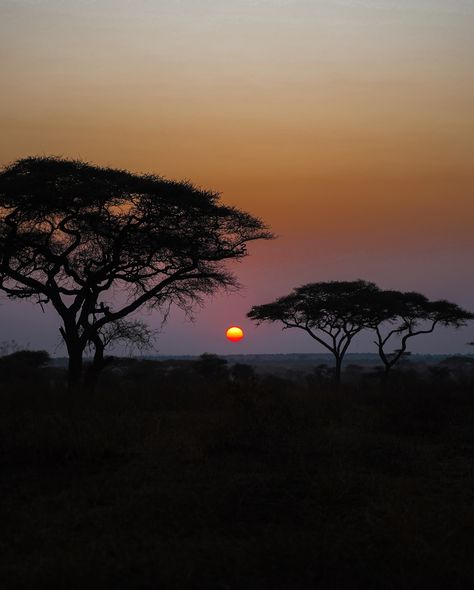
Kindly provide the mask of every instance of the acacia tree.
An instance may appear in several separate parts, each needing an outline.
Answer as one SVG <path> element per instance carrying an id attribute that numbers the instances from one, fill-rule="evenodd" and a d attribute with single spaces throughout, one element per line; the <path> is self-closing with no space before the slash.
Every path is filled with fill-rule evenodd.
<path id="1" fill-rule="evenodd" d="M 374 283 L 358 280 L 356 281 L 341 281 L 310 283 L 294 289 L 293 292 L 270 303 L 252 307 L 247 316 L 258 323 L 267 322 L 282 322 L 283 329 L 296 328 L 304 330 L 315 340 L 334 355 L 335 361 L 335 381 L 339 384 L 341 376 L 342 361 L 354 337 L 366 327 L 371 317 L 370 303 L 375 293 L 380 291 Z"/>
<path id="2" fill-rule="evenodd" d="M 217 193 L 197 188 L 188 182 L 173 182 L 154 175 L 138 175 L 122 170 L 98 167 L 84 162 L 48 157 L 30 157 L 17 161 L 0 171 L 0 288 L 11 298 L 35 299 L 39 304 L 51 304 L 62 319 L 60 330 L 69 354 L 68 380 L 70 387 L 76 388 L 82 383 L 84 350 L 89 344 L 97 348 L 107 326 L 122 320 L 143 306 L 165 310 L 172 302 L 186 310 L 220 288 L 229 289 L 237 286 L 236 279 L 225 267 L 225 261 L 242 259 L 247 253 L 246 246 L 249 241 L 272 238 L 271 234 L 260 219 L 238 209 L 221 204 Z"/>
<path id="3" fill-rule="evenodd" d="M 467 321 L 474 319 L 474 315 L 455 304 L 445 300 L 431 301 L 422 294 L 414 292 L 381 291 L 373 295 L 371 306 L 373 317 L 369 325 L 375 331 L 376 337 L 375 343 L 385 369 L 385 377 L 407 352 L 409 340 L 419 335 L 432 333 L 438 325 L 458 328 L 465 325 Z M 396 339 L 400 340 L 398 348 L 391 352 L 387 350 Z"/>

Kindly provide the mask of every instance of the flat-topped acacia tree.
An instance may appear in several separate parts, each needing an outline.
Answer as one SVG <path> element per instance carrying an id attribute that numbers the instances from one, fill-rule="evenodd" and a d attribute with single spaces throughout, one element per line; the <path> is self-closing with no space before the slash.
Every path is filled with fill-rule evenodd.
<path id="1" fill-rule="evenodd" d="M 187 182 L 175 182 L 153 175 L 137 175 L 124 170 L 99 167 L 81 161 L 47 157 L 30 157 L 16 161 L 0 171 L 0 288 L 11 298 L 35 299 L 39 304 L 51 304 L 62 319 L 60 330 L 69 354 L 68 381 L 71 388 L 80 387 L 83 381 L 83 354 L 87 346 L 98 344 L 108 326 L 125 318 L 143 306 L 162 309 L 173 303 L 188 310 L 203 297 L 221 288 L 228 289 L 237 285 L 235 277 L 224 267 L 227 260 L 239 260 L 247 255 L 247 242 L 274 237 L 261 220 L 236 208 L 221 204 L 217 193 L 200 189 Z"/>
<path id="2" fill-rule="evenodd" d="M 267 322 L 279 322 L 283 324 L 283 329 L 298 328 L 303 330 L 335 356 L 335 381 L 339 384 L 341 377 L 342 361 L 354 337 L 366 327 L 372 316 L 370 303 L 379 289 L 374 283 L 361 280 L 356 281 L 339 281 L 310 283 L 294 289 L 289 295 L 278 298 L 274 302 L 253 307 L 247 315 L 258 323 Z"/>
<path id="3" fill-rule="evenodd" d="M 376 337 L 375 343 L 384 366 L 385 379 L 387 378 L 391 370 L 400 360 L 406 354 L 409 341 L 416 336 L 432 333 L 439 326 L 459 328 L 466 325 L 470 321 L 474 319 L 474 314 L 462 308 L 456 304 L 445 300 L 430 300 L 425 296 L 416 292 L 403 292 L 391 290 L 386 290 L 374 294 L 370 305 L 372 312 L 372 319 L 367 326 L 374 330 Z M 399 340 L 399 347 L 391 352 L 388 349 L 395 340 Z"/>

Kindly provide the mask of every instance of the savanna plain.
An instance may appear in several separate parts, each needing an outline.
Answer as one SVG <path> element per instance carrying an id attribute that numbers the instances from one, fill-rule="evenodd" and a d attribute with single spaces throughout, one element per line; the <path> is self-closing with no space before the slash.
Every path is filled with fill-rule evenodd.
<path id="1" fill-rule="evenodd" d="M 346 367 L 341 385 L 335 385 L 325 367 L 277 374 L 209 355 L 187 360 L 119 360 L 104 371 L 95 394 L 75 396 L 66 390 L 64 369 L 51 366 L 43 353 L 14 353 L 1 357 L 0 427 L 2 520 L 0 585 L 4 588 L 150 588 L 229 589 L 245 588 L 354 589 L 468 588 L 474 586 L 474 522 L 472 457 L 474 450 L 474 369 L 471 357 L 437 364 L 422 373 L 410 362 L 383 381 L 376 372 Z"/>

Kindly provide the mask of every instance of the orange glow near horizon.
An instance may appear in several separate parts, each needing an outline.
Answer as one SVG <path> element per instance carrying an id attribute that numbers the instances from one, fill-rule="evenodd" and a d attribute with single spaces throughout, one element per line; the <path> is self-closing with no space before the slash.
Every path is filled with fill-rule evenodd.
<path id="1" fill-rule="evenodd" d="M 226 334 L 227 339 L 233 342 L 237 342 L 241 340 L 244 336 L 244 332 L 243 331 L 240 327 L 236 326 L 232 326 L 227 329 Z"/>
<path id="2" fill-rule="evenodd" d="M 0 165 L 36 154 L 78 157 L 100 165 L 125 168 L 135 172 L 153 172 L 175 180 L 188 179 L 202 187 L 222 192 L 224 201 L 262 217 L 282 239 L 311 238 L 319 251 L 336 234 L 340 253 L 359 247 L 367 251 L 397 241 L 405 253 L 428 240 L 448 234 L 450 243 L 471 240 L 474 212 L 472 155 L 474 148 L 474 75 L 472 70 L 474 11 L 463 0 L 412 0 L 394 1 L 325 0 L 310 2 L 204 0 L 200 3 L 184 0 L 173 7 L 173 3 L 143 3 L 142 10 L 125 1 L 100 0 L 86 5 L 46 0 L 41 3 L 9 3 L 0 10 L 0 66 L 6 70 L 2 91 Z"/>
<path id="3" fill-rule="evenodd" d="M 450 299 L 470 309 L 474 284 L 472 269 L 474 202 L 474 67 L 474 7 L 469 0 L 218 0 L 167 2 L 116 0 L 80 2 L 18 0 L 0 3 L 0 64 L 2 79 L 0 166 L 30 155 L 53 155 L 180 180 L 189 179 L 193 184 L 222 194 L 222 202 L 262 218 L 278 239 L 252 243 L 242 266 L 229 266 L 243 287 L 239 294 L 229 295 L 208 309 L 203 333 L 216 336 L 216 348 L 224 343 L 219 327 L 226 324 L 229 308 L 236 317 L 244 317 L 249 308 L 290 292 L 293 287 L 312 281 L 370 279 L 384 288 L 420 291 L 431 297 Z M 258 344 L 263 327 L 250 340 L 247 345 L 265 350 L 269 343 Z M 212 349 L 199 335 L 194 342 Z M 176 324 L 170 324 L 168 334 L 177 334 Z"/>

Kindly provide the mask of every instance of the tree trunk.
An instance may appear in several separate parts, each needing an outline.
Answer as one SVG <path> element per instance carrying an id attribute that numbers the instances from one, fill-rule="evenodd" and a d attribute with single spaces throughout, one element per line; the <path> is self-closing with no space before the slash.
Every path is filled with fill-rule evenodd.
<path id="1" fill-rule="evenodd" d="M 386 385 L 389 379 L 389 376 L 392 366 L 393 365 L 388 362 L 384 362 L 384 368 L 383 373 L 381 379 L 382 386 Z"/>
<path id="2" fill-rule="evenodd" d="M 335 373 L 334 380 L 338 386 L 341 382 L 342 366 L 342 358 L 337 356 L 336 355 Z"/>
<path id="3" fill-rule="evenodd" d="M 64 326 L 60 327 L 60 332 L 66 345 L 68 353 L 68 368 L 67 375 L 68 391 L 78 391 L 82 388 L 83 368 L 83 353 L 84 347 L 81 343 L 74 319 L 70 317 L 64 317 Z"/>
<path id="4" fill-rule="evenodd" d="M 107 361 L 104 357 L 104 347 L 101 342 L 99 346 L 96 342 L 94 356 L 91 365 L 87 369 L 85 376 L 84 383 L 85 388 L 88 393 L 91 394 L 95 393 L 96 388 L 98 380 L 100 373 L 106 365 Z"/>
<path id="5" fill-rule="evenodd" d="M 81 389 L 82 381 L 83 367 L 82 350 L 79 348 L 68 347 L 69 358 L 68 367 L 68 389 L 71 391 L 77 391 Z"/>

